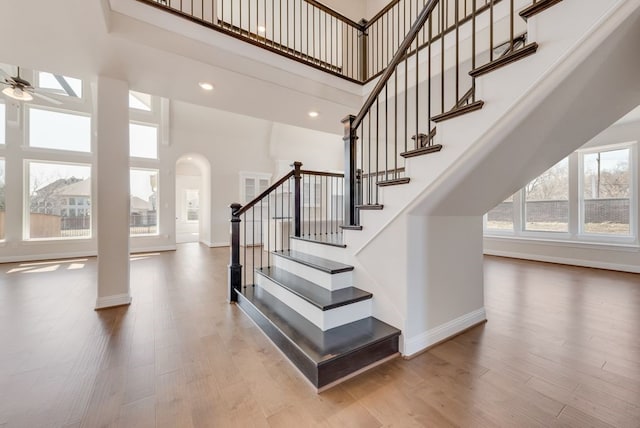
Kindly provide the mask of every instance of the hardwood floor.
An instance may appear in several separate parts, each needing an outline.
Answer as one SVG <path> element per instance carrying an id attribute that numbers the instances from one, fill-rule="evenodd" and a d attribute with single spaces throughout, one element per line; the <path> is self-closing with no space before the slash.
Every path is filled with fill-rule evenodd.
<path id="1" fill-rule="evenodd" d="M 0 265 L 0 427 L 327 427 L 437 427 L 640 426 L 640 275 L 629 274 L 487 257 L 485 265 L 487 323 L 410 360 L 397 359 L 318 395 L 238 308 L 225 302 L 228 249 L 210 249 L 186 243 L 178 251 L 134 256 L 131 265 L 133 305 L 95 313 L 95 259 L 82 259 L 53 262 Z"/>

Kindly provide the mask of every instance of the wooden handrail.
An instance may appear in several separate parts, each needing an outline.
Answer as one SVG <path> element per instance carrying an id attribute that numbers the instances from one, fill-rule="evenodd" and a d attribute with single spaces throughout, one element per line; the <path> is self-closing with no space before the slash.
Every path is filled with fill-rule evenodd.
<path id="1" fill-rule="evenodd" d="M 317 171 L 301 170 L 301 174 L 310 175 L 320 176 L 329 177 L 344 178 L 344 173 L 336 173 Z"/>
<path id="2" fill-rule="evenodd" d="M 349 25 L 354 27 L 362 31 L 364 29 L 362 25 L 354 21 L 340 13 L 319 2 L 315 0 L 303 0 L 307 3 L 316 7 L 326 13 L 344 22 Z"/>
<path id="3" fill-rule="evenodd" d="M 401 63 L 405 56 L 405 52 L 412 44 L 440 0 L 430 0 L 424 8 L 412 26 L 407 35 L 397 50 L 389 64 L 380 78 L 351 125 L 353 129 L 357 129 L 368 112 L 376 100 L 395 71 L 396 67 Z"/>

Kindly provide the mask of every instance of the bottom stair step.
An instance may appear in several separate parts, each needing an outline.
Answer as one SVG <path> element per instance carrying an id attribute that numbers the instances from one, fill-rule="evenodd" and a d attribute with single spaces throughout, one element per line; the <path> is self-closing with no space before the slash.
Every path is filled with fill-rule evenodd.
<path id="1" fill-rule="evenodd" d="M 328 330 L 324 332 L 274 297 L 259 288 L 250 286 L 238 294 L 238 305 L 259 327 L 316 388 L 320 390 L 363 369 L 394 356 L 398 353 L 399 330 L 374 318 L 370 317 Z"/>

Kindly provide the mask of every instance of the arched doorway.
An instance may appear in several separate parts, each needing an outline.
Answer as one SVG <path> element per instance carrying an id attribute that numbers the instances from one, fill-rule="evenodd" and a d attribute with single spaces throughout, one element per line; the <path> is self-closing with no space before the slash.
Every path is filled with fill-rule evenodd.
<path id="1" fill-rule="evenodd" d="M 201 155 L 195 154 L 185 154 L 176 161 L 176 187 L 175 203 L 176 211 L 176 243 L 197 242 L 202 242 L 208 245 L 211 239 L 211 205 L 210 166 L 208 160 Z"/>

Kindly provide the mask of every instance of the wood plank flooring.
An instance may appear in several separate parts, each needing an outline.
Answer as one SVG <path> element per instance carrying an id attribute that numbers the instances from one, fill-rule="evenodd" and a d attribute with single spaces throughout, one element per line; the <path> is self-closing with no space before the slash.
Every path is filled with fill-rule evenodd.
<path id="1" fill-rule="evenodd" d="M 132 256 L 132 306 L 94 312 L 96 263 L 92 258 L 52 262 L 0 265 L 0 427 L 252 427 L 556 427 L 640 427 L 640 275 L 487 257 L 485 261 L 485 292 L 489 322 L 410 360 L 396 359 L 317 396 L 302 377 L 237 307 L 225 303 L 228 249 L 209 249 L 193 244 L 183 244 L 178 251 Z"/>

